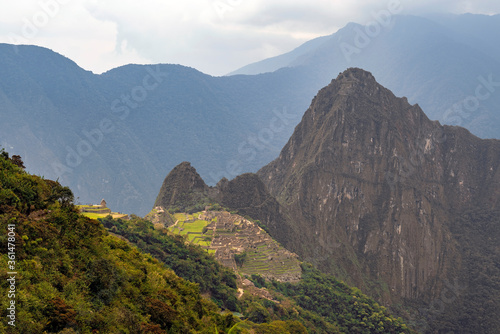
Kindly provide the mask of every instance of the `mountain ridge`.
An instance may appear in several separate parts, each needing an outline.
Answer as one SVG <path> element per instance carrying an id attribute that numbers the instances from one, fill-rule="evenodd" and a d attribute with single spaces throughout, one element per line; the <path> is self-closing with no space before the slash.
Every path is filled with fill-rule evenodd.
<path id="1" fill-rule="evenodd" d="M 153 194 L 164 176 L 164 170 L 172 169 L 177 161 L 190 160 L 202 166 L 200 171 L 213 185 L 223 176 L 233 177 L 237 175 L 227 163 L 236 159 L 236 167 L 257 170 L 262 164 L 261 159 L 271 159 L 278 149 L 272 146 L 262 146 L 258 137 L 260 129 L 268 127 L 272 119 L 278 117 L 279 131 L 273 131 L 273 139 L 284 141 L 291 131 L 289 125 L 301 103 L 296 98 L 284 99 L 285 91 L 304 85 L 302 81 L 293 79 L 297 74 L 282 70 L 279 75 L 235 78 L 213 77 L 180 65 L 128 65 L 97 75 L 79 68 L 74 62 L 47 49 L 29 46 L 19 46 L 16 54 L 13 45 L 4 45 L 0 50 L 0 71 L 3 79 L 0 83 L 0 114 L 2 118 L 0 144 L 13 152 L 23 156 L 28 167 L 34 173 L 58 180 L 74 189 L 82 204 L 93 203 L 105 197 L 115 210 L 145 214 L 154 200 Z M 276 85 L 276 81 L 287 81 L 287 85 Z"/>
<path id="2" fill-rule="evenodd" d="M 474 28 L 475 24 L 493 28 L 500 23 L 500 16 L 486 17 L 479 15 L 454 15 L 448 18 L 437 15 L 432 18 L 412 16 L 393 15 L 383 24 L 374 19 L 369 24 L 377 27 L 379 32 L 375 35 L 366 33 L 367 25 L 350 23 L 332 35 L 321 37 L 316 41 L 316 47 L 307 53 L 297 52 L 301 47 L 283 55 L 281 64 L 274 57 L 275 70 L 281 67 L 292 68 L 305 68 L 316 76 L 314 87 L 319 89 L 326 85 L 335 74 L 351 67 L 359 67 L 374 73 L 380 82 L 400 96 L 407 96 L 411 103 L 420 102 L 428 117 L 446 124 L 463 126 L 482 138 L 498 138 L 500 120 L 497 107 L 500 102 L 496 86 L 490 86 L 494 93 L 483 99 L 475 93 L 477 87 L 483 85 L 486 80 L 497 84 L 500 71 L 500 55 L 495 43 L 485 42 L 499 39 L 493 33 L 494 29 L 482 30 L 484 37 Z M 263 71 L 259 66 L 267 66 L 268 59 L 244 67 L 231 73 L 253 75 Z M 474 106 L 464 103 L 474 99 Z"/>

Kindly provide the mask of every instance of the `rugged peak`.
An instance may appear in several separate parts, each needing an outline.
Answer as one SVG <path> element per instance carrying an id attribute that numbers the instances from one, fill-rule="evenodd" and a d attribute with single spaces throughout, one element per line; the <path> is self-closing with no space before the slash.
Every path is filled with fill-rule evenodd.
<path id="1" fill-rule="evenodd" d="M 283 149 L 280 156 L 283 161 L 295 160 L 298 165 L 311 162 L 327 164 L 338 158 L 338 154 L 346 148 L 350 151 L 364 154 L 364 150 L 367 146 L 391 156 L 394 142 L 404 143 L 409 137 L 422 140 L 435 132 L 439 133 L 442 129 L 436 124 L 428 119 L 418 105 L 410 105 L 406 98 L 398 98 L 389 90 L 378 83 L 371 73 L 357 68 L 350 68 L 342 73 L 327 86 L 319 91 L 289 141 Z M 405 148 L 411 151 L 416 150 L 413 146 Z M 274 195 L 274 189 L 268 184 L 270 190 Z M 415 145 L 414 139 L 409 145 Z"/>
<path id="2" fill-rule="evenodd" d="M 387 89 L 378 84 L 370 73 L 359 69 L 350 69 L 341 74 L 326 87 L 320 90 L 278 158 L 260 170 L 258 174 L 290 220 L 292 235 L 277 235 L 278 240 L 307 260 L 363 289 L 384 302 L 418 301 L 428 305 L 447 292 L 442 282 L 459 277 L 463 282 L 467 282 L 471 268 L 479 268 L 475 257 L 466 254 L 474 246 L 479 253 L 495 253 L 480 250 L 486 237 L 473 246 L 463 243 L 461 233 L 468 234 L 469 226 L 478 226 L 479 218 L 463 218 L 464 223 L 457 223 L 470 210 L 485 213 L 484 217 L 497 217 L 496 206 L 500 199 L 498 188 L 500 181 L 500 140 L 479 140 L 463 128 L 443 126 L 429 120 L 418 106 L 409 105 L 406 99 L 397 97 Z M 375 287 L 369 283 L 374 281 L 387 283 L 385 288 Z M 482 230 L 478 227 L 474 233 L 481 234 Z M 492 219 L 484 218 L 485 224 Z M 292 245 L 294 238 L 300 240 Z M 498 229 L 488 234 L 498 233 Z M 471 289 L 468 294 L 475 295 Z"/>
<path id="3" fill-rule="evenodd" d="M 203 180 L 194 167 L 191 166 L 190 162 L 185 161 L 176 166 L 167 176 L 165 180 L 171 186 L 189 185 L 191 189 L 197 190 L 201 190 L 207 188 L 207 186 Z M 179 181 L 187 181 L 185 182 L 177 182 Z"/>
<path id="4" fill-rule="evenodd" d="M 349 68 L 343 72 L 327 86 L 320 90 L 312 103 L 311 108 L 314 114 L 325 115 L 335 113 L 344 112 L 350 115 L 356 115 L 364 118 L 372 116 L 379 118 L 392 118 L 396 115 L 401 114 L 401 110 L 405 110 L 412 107 L 408 102 L 406 98 L 398 98 L 389 90 L 378 83 L 375 78 L 370 72 L 357 68 Z"/>
<path id="5" fill-rule="evenodd" d="M 182 162 L 173 169 L 167 176 L 164 181 L 154 206 L 160 206 L 165 208 L 174 207 L 184 210 L 189 210 L 193 206 L 197 205 L 201 200 L 207 196 L 209 187 L 205 183 L 194 167 L 193 168 L 189 162 Z"/>
<path id="6" fill-rule="evenodd" d="M 334 80 L 332 80 L 332 82 L 336 81 L 342 84 L 355 82 L 357 83 L 366 82 L 364 83 L 370 82 L 376 85 L 376 81 L 373 75 L 369 72 L 359 68 L 348 68 L 348 69 L 341 73 L 339 73 L 338 77 Z"/>
<path id="7" fill-rule="evenodd" d="M 327 94 L 331 94 L 333 92 L 340 95 L 351 95 L 363 93 L 369 96 L 376 92 L 385 89 L 379 84 L 378 84 L 374 76 L 369 72 L 359 68 L 349 68 L 338 75 L 336 79 L 333 79 L 329 85 L 320 91 L 318 95 Z"/>

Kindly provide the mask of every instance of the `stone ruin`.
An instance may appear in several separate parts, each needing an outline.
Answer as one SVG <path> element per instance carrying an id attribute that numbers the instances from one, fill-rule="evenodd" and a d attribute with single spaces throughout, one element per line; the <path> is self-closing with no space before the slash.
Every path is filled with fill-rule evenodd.
<path id="1" fill-rule="evenodd" d="M 238 215 L 232 214 L 228 212 L 210 211 L 206 211 L 199 217 L 211 222 L 206 228 L 207 231 L 213 231 L 213 238 L 210 246 L 204 248 L 215 250 L 215 257 L 222 264 L 244 274 L 258 274 L 265 278 L 270 280 L 274 279 L 280 281 L 298 281 L 301 276 L 301 270 L 297 255 L 283 248 L 262 229 L 256 224 Z M 247 252 L 247 258 L 242 267 L 238 269 L 234 256 L 243 252 Z"/>

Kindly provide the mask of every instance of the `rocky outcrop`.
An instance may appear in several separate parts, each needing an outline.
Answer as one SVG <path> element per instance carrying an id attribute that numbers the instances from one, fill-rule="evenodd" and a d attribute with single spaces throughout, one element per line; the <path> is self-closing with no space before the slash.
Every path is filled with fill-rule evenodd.
<path id="1" fill-rule="evenodd" d="M 202 207 L 208 200 L 208 192 L 209 188 L 197 172 L 195 168 L 188 162 L 183 162 L 178 165 L 168 174 L 163 183 L 154 205 L 154 207 L 171 208 L 176 208 L 182 211 L 188 211 L 198 206 Z"/>
<path id="2" fill-rule="evenodd" d="M 486 210 L 498 208 L 500 183 L 500 140 L 481 140 L 462 128 L 441 125 L 428 119 L 418 105 L 410 105 L 405 98 L 398 98 L 376 82 L 371 74 L 360 69 L 350 69 L 341 74 L 326 87 L 320 90 L 278 158 L 257 173 L 288 214 L 291 231 L 300 231 L 294 236 L 276 236 L 285 246 L 326 271 L 332 272 L 358 286 L 387 304 L 418 300 L 427 305 L 441 296 L 446 282 L 461 277 L 466 270 L 461 245 L 452 231 L 458 213 L 469 208 L 480 206 Z"/>

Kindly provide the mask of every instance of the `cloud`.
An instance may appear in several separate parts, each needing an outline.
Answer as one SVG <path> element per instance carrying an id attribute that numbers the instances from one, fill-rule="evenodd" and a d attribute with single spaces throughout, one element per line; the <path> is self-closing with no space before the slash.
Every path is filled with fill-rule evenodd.
<path id="1" fill-rule="evenodd" d="M 363 0 L 349 2 L 337 0 L 275 0 L 271 1 L 257 0 L 248 1 L 238 0 L 199 0 L 181 1 L 147 0 L 141 2 L 129 0 L 26 0 L 22 1 L 11 1 L 3 5 L 0 14 L 0 42 L 32 44 L 48 47 L 70 58 L 86 69 L 99 73 L 127 63 L 177 63 L 193 67 L 210 74 L 221 75 L 252 62 L 288 51 L 312 38 L 333 33 L 350 22 L 365 23 L 371 21 L 373 12 L 386 8 L 391 1 Z M 404 14 L 421 14 L 435 12 L 460 14 L 467 12 L 487 14 L 500 13 L 500 3 L 496 1 L 467 1 L 445 0 L 435 1 L 427 0 L 417 1 L 401 0 Z M 27 34 L 29 24 L 35 27 L 36 33 Z"/>

